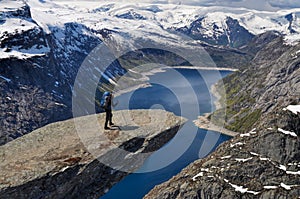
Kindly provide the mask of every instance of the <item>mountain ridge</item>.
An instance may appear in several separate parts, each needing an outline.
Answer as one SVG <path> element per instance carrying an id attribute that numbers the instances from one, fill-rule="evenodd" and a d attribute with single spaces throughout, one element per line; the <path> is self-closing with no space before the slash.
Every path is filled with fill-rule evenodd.
<path id="1" fill-rule="evenodd" d="M 299 60 L 299 54 L 300 45 L 289 46 L 284 43 L 284 38 L 276 37 L 268 43 L 257 54 L 251 63 L 247 67 L 224 78 L 223 81 L 226 92 L 222 93 L 226 106 L 226 110 L 219 109 L 211 115 L 211 121 L 240 133 L 229 141 L 219 146 L 217 150 L 204 159 L 197 160 L 167 182 L 157 186 L 146 195 L 145 199 L 162 198 L 166 199 L 177 198 L 280 198 L 295 198 L 299 196 L 300 192 L 299 170 L 300 124 L 300 110 L 292 112 L 293 108 L 299 107 L 300 75 Z M 217 121 L 222 113 L 226 122 Z"/>
<path id="2" fill-rule="evenodd" d="M 72 117 L 71 104 L 75 79 L 79 69 L 91 52 L 100 45 L 107 45 L 112 51 L 120 52 L 124 49 L 131 49 L 134 53 L 122 57 L 118 58 L 105 69 L 97 66 L 103 59 L 95 56 L 90 61 L 95 66 L 94 70 L 101 79 L 103 89 L 111 89 L 120 76 L 127 74 L 129 85 L 137 81 L 136 73 L 129 73 L 132 68 L 149 62 L 170 65 L 185 65 L 189 64 L 177 56 L 171 56 L 167 53 L 162 53 L 161 49 L 149 51 L 137 50 L 136 46 L 143 47 L 143 43 L 155 43 L 157 47 L 167 45 L 172 49 L 180 48 L 192 50 L 196 47 L 202 46 L 218 67 L 240 68 L 247 65 L 259 49 L 251 44 L 255 34 L 275 29 L 280 34 L 287 34 L 284 41 L 288 44 L 298 38 L 298 34 L 285 31 L 292 26 L 297 33 L 297 14 L 291 15 L 294 17 L 283 17 L 291 13 L 298 13 L 297 9 L 278 11 L 276 13 L 234 8 L 230 12 L 229 8 L 215 7 L 195 7 L 179 5 L 122 4 L 116 3 L 103 4 L 95 2 L 88 5 L 84 5 L 79 2 L 70 7 L 64 2 L 45 1 L 41 2 L 36 0 L 22 1 L 3 1 L 0 7 L 1 13 L 0 49 L 1 65 L 0 73 L 1 89 L 1 143 L 3 144 L 46 124 Z M 201 19 L 195 29 L 208 30 L 214 36 L 204 35 L 208 41 L 217 39 L 219 43 L 209 44 L 205 41 L 199 40 L 184 40 L 180 28 L 188 27 L 202 17 L 207 20 L 206 25 Z M 129 12 L 139 13 L 144 20 L 137 19 L 132 15 L 130 19 L 116 17 Z M 229 33 L 225 26 L 227 17 L 231 17 L 231 25 Z M 231 47 L 228 38 L 245 38 L 241 41 L 235 40 L 232 44 L 236 47 Z M 260 22 L 262 16 L 267 16 L 269 20 Z M 253 26 L 265 24 L 269 25 L 264 28 Z M 209 29 L 210 25 L 215 25 L 215 30 Z M 243 34 L 237 33 L 243 29 Z M 143 61 L 136 59 L 144 57 Z M 203 33 L 197 31 L 198 36 Z M 163 55 L 155 58 L 157 54 Z"/>
<path id="3" fill-rule="evenodd" d="M 224 114 L 226 128 L 242 133 L 221 146 L 210 156 L 193 164 L 169 181 L 157 187 L 145 197 L 156 198 L 173 198 L 177 197 L 196 198 L 209 196 L 213 197 L 254 198 L 288 197 L 299 196 L 299 115 L 285 110 L 289 106 L 299 104 L 299 44 L 300 36 L 299 9 L 282 10 L 276 12 L 258 11 L 246 9 L 219 7 L 197 7 L 178 5 L 155 5 L 143 4 L 99 3 L 83 4 L 79 1 L 69 6 L 69 2 L 28 0 L 29 1 L 1 1 L 0 42 L 0 145 L 9 146 L 14 140 L 47 124 L 72 117 L 72 98 L 75 80 L 78 70 L 85 61 L 91 63 L 84 72 L 92 75 L 77 84 L 78 88 L 87 95 L 96 93 L 83 83 L 102 77 L 100 81 L 102 87 L 96 90 L 111 89 L 121 76 L 129 74 L 126 84 L 130 85 L 140 78 L 138 71 L 134 71 L 135 67 L 149 63 L 172 65 L 188 65 L 187 61 L 161 49 L 143 49 L 143 44 L 154 43 L 158 46 L 167 46 L 171 49 L 179 48 L 192 50 L 201 45 L 209 54 L 218 67 L 238 68 L 240 72 L 234 73 L 223 80 L 227 97 L 222 99 L 227 103 L 227 110 L 217 110 L 214 115 Z M 120 56 L 123 49 L 129 49 L 133 52 L 117 57 L 106 68 L 97 65 L 106 60 L 97 55 L 87 60 L 87 56 L 103 43 Z M 78 163 L 78 159 L 71 159 L 64 163 Z M 84 103 L 95 103 L 94 99 L 85 99 Z M 82 115 L 93 114 L 88 110 L 82 110 Z M 75 108 L 82 108 L 81 104 L 76 104 Z M 134 140 L 140 143 L 140 139 Z M 28 190 L 35 186 L 29 186 Z"/>

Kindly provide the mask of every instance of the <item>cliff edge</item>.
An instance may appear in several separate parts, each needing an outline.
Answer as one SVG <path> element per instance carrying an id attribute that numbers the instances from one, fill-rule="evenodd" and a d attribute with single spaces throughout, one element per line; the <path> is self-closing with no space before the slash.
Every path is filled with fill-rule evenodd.
<path id="1" fill-rule="evenodd" d="M 220 145 L 216 151 L 204 159 L 198 160 L 191 164 L 180 173 L 168 181 L 155 187 L 144 199 L 180 199 L 187 198 L 191 199 L 206 198 L 270 198 L 274 199 L 285 198 L 299 198 L 300 194 L 300 113 L 300 44 L 288 45 L 284 39 L 279 36 L 271 41 L 261 50 L 257 54 L 250 64 L 239 72 L 233 73 L 222 80 L 224 84 L 226 92 L 221 95 L 227 106 L 226 109 L 217 109 L 210 117 L 220 125 L 232 131 L 241 133 L 227 142 Z M 217 118 L 223 115 L 225 123 Z"/>
<path id="2" fill-rule="evenodd" d="M 106 192 L 116 183 L 131 172 L 138 168 L 151 153 L 161 147 L 175 135 L 180 127 L 185 121 L 185 119 L 168 112 L 161 110 L 133 110 L 129 111 L 116 111 L 114 114 L 114 121 L 120 125 L 109 131 L 103 131 L 103 125 L 105 118 L 105 114 L 92 115 L 51 124 L 36 130 L 31 133 L 6 144 L 0 147 L 0 198 L 98 198 Z M 96 117 L 97 124 L 94 123 Z"/>

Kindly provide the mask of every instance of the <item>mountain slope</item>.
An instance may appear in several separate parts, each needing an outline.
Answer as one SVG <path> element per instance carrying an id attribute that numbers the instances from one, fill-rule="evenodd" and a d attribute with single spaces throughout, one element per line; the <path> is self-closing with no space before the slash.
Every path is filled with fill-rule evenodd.
<path id="1" fill-rule="evenodd" d="M 168 181 L 154 188 L 145 198 L 263 198 L 297 198 L 300 194 L 299 170 L 300 166 L 300 144 L 299 140 L 300 134 L 300 70 L 299 65 L 300 59 L 299 55 L 300 45 L 291 46 L 285 45 L 282 37 L 276 37 L 257 53 L 250 66 L 240 72 L 235 73 L 225 78 L 227 110 L 225 127 L 244 133 L 233 138 L 228 142 L 223 144 L 213 153 L 206 158 L 192 163 L 179 174 Z M 215 115 L 221 114 L 219 109 Z"/>
<path id="2" fill-rule="evenodd" d="M 32 17 L 30 7 L 25 3 L 21 1 L 5 1 L 1 5 L 2 13 L 2 19 L 0 39 L 1 43 L 0 60 L 1 67 L 0 70 L 1 110 L 0 145 L 27 133 L 46 124 L 71 117 L 72 90 L 77 72 L 82 62 L 86 57 L 89 52 L 102 42 L 95 34 L 92 30 L 81 24 L 74 22 L 64 24 L 63 27 L 49 27 L 52 33 L 47 33 Z M 116 62 L 111 74 L 120 73 L 122 74 L 124 70 Z M 105 31 L 99 30 L 97 34 L 104 34 Z"/>
<path id="3" fill-rule="evenodd" d="M 104 28 L 111 30 L 112 35 L 120 45 L 119 46 L 125 45 L 129 37 L 134 42 L 142 38 L 146 40 L 153 41 L 160 43 L 168 42 L 169 45 L 191 47 L 175 32 L 183 32 L 194 39 L 223 46 L 238 47 L 247 43 L 254 36 L 269 31 L 276 31 L 284 35 L 290 35 L 297 36 L 299 32 L 299 21 L 298 17 L 300 10 L 298 9 L 285 10 L 274 12 L 248 10 L 243 8 L 211 7 L 203 7 L 166 4 L 156 4 L 158 5 L 140 3 L 134 4 L 119 3 L 115 2 L 110 3 L 92 2 L 88 5 L 81 2 L 74 2 L 72 7 L 68 5 L 68 1 L 61 1 L 55 2 L 46 0 L 43 4 L 36 0 L 29 0 L 28 2 L 34 19 L 47 33 L 51 32 L 50 26 L 62 26 L 67 23 L 74 22 L 84 25 L 93 30 L 100 30 Z"/>
<path id="4" fill-rule="evenodd" d="M 259 48 L 247 45 L 256 35 L 272 30 L 284 35 L 286 43 L 294 42 L 299 36 L 299 10 L 295 9 L 275 12 L 266 12 L 235 8 L 213 7 L 198 7 L 179 5 L 165 5 L 161 4 L 153 5 L 140 3 L 135 4 L 92 2 L 88 4 L 77 1 L 70 6 L 68 1 L 45 1 L 31 0 L 25 1 L 17 0 L 13 1 L 3 0 L 0 6 L 0 88 L 1 92 L 0 121 L 0 145 L 46 124 L 72 117 L 72 97 L 75 79 L 80 68 L 85 63 L 90 63 L 86 70 L 88 78 L 97 83 L 99 79 L 105 89 L 112 89 L 119 77 L 127 74 L 128 79 L 124 87 L 139 83 L 139 71 L 134 71 L 134 67 L 149 63 L 156 63 L 170 65 L 186 65 L 191 64 L 179 56 L 163 51 L 164 48 L 193 52 L 195 48 L 202 48 L 211 56 L 214 64 L 220 67 L 230 67 L 239 68 L 246 65 L 253 57 Z M 89 56 L 98 47 L 105 44 L 114 55 L 116 60 L 106 66 L 100 66 L 107 61 L 104 54 Z M 95 95 L 93 90 L 80 81 L 78 87 L 91 95 Z M 150 44 L 157 49 L 141 49 Z M 90 114 L 88 110 L 83 110 L 81 114 Z M 130 50 L 130 53 L 123 55 L 124 50 Z M 83 103 L 95 103 L 91 100 Z"/>

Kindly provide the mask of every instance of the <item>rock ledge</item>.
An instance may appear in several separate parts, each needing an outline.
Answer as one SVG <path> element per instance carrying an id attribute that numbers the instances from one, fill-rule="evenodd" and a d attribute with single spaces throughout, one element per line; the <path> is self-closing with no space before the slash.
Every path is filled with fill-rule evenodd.
<path id="1" fill-rule="evenodd" d="M 98 198 L 106 192 L 116 183 L 131 172 L 138 168 L 149 155 L 154 151 L 158 149 L 171 139 L 177 132 L 181 125 L 185 122 L 184 118 L 176 116 L 174 114 L 161 110 L 134 110 L 130 111 L 118 111 L 114 113 L 114 120 L 120 126 L 108 131 L 104 131 L 102 126 L 105 118 L 105 114 L 87 116 L 51 124 L 36 130 L 31 133 L 0 147 L 0 198 Z M 95 117 L 98 124 L 93 123 Z M 82 129 L 84 129 L 84 134 L 81 133 Z"/>

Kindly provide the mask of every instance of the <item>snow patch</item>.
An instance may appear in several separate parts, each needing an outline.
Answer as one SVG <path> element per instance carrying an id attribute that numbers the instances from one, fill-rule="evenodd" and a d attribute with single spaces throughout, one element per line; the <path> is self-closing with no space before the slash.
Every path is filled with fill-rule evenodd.
<path id="1" fill-rule="evenodd" d="M 300 171 L 288 171 L 286 167 L 287 166 L 282 165 L 281 164 L 278 168 L 286 172 L 286 174 L 295 175 L 300 175 Z"/>
<path id="2" fill-rule="evenodd" d="M 194 181 L 196 181 L 196 178 L 201 177 L 204 175 L 204 172 L 210 172 L 208 168 L 201 168 L 201 172 L 196 175 L 191 179 Z"/>
<path id="3" fill-rule="evenodd" d="M 240 134 L 240 137 L 250 137 L 252 135 L 256 134 L 256 130 L 255 132 L 256 128 L 255 128 L 253 129 L 248 133 L 242 134 Z"/>
<path id="4" fill-rule="evenodd" d="M 280 164 L 279 169 L 286 171 L 287 170 L 286 166 L 282 165 L 281 166 Z"/>
<path id="5" fill-rule="evenodd" d="M 253 159 L 252 157 L 244 159 L 242 158 L 236 158 L 235 160 L 239 162 L 246 162 Z"/>
<path id="6" fill-rule="evenodd" d="M 37 25 L 33 23 L 23 19 L 17 18 L 6 18 L 5 22 L 1 25 L 0 26 L 0 35 L 7 34 L 17 34 L 17 33 L 21 34 L 22 32 L 37 28 Z"/>
<path id="7" fill-rule="evenodd" d="M 242 186 L 235 185 L 231 183 L 229 183 L 235 190 L 235 191 L 243 193 L 246 193 L 248 190 L 248 188 L 245 188 Z"/>
<path id="8" fill-rule="evenodd" d="M 203 172 L 201 172 L 199 173 L 192 178 L 193 181 L 196 181 L 196 178 L 201 177 L 203 177 Z"/>
<path id="9" fill-rule="evenodd" d="M 25 5 L 23 1 L 15 1 L 5 0 L 1 2 L 0 7 L 0 12 L 4 12 L 16 10 L 24 6 Z"/>
<path id="10" fill-rule="evenodd" d="M 284 130 L 280 128 L 278 128 L 278 131 L 286 135 L 291 135 L 289 136 L 297 137 L 297 134 L 293 132 Z"/>
<path id="11" fill-rule="evenodd" d="M 23 49 L 22 46 L 16 46 L 12 49 L 21 53 L 28 54 L 30 54 L 35 55 L 33 54 L 39 55 L 43 55 L 50 52 L 50 48 L 45 46 L 35 45 L 30 48 L 28 49 Z"/>
<path id="12" fill-rule="evenodd" d="M 251 136 L 250 133 L 246 133 L 244 134 L 240 134 L 240 137 L 250 137 Z"/>
<path id="13" fill-rule="evenodd" d="M 297 162 L 293 163 L 288 163 L 289 166 L 295 166 L 300 165 L 300 163 L 295 163 Z"/>
<path id="14" fill-rule="evenodd" d="M 54 104 L 58 106 L 62 106 L 65 107 L 67 106 L 61 103 L 55 102 Z"/>
<path id="15" fill-rule="evenodd" d="M 224 159 L 228 159 L 232 157 L 231 155 L 227 155 L 229 156 L 225 156 L 221 157 L 222 161 Z"/>
<path id="16" fill-rule="evenodd" d="M 252 190 L 248 191 L 248 188 L 244 188 L 243 186 L 236 185 L 229 182 L 229 180 L 225 179 L 224 180 L 224 181 L 234 188 L 236 192 L 239 192 L 244 194 L 245 193 L 249 193 L 255 195 L 259 194 L 261 192 L 252 191 L 250 191 Z"/>
<path id="17" fill-rule="evenodd" d="M 296 51 L 296 52 L 291 54 L 292 59 L 297 59 L 298 57 L 299 52 L 300 54 L 300 50 Z M 285 108 L 282 110 L 287 110 Z"/>
<path id="18" fill-rule="evenodd" d="M 300 175 L 300 171 L 295 172 L 293 171 L 286 171 L 287 174 L 294 175 Z"/>
<path id="19" fill-rule="evenodd" d="M 26 59 L 34 57 L 40 57 L 46 55 L 43 53 L 38 54 L 30 53 L 26 53 L 14 50 L 8 51 L 10 52 L 4 52 L 7 50 L 3 49 L 0 49 L 0 59 L 15 58 L 22 59 Z"/>
<path id="20" fill-rule="evenodd" d="M 291 185 L 287 185 L 283 183 L 281 183 L 280 186 L 285 189 L 287 190 L 291 190 L 292 186 Z"/>
<path id="21" fill-rule="evenodd" d="M 249 193 L 255 195 L 259 194 L 260 192 L 251 191 L 247 191 L 247 193 Z"/>
<path id="22" fill-rule="evenodd" d="M 289 34 L 291 35 L 286 35 L 284 39 L 284 41 L 286 45 L 295 46 L 298 44 L 299 44 L 300 40 L 300 34 Z"/>
<path id="23" fill-rule="evenodd" d="M 244 143 L 240 142 L 236 142 L 238 143 L 231 144 L 230 147 L 232 148 L 236 146 L 242 146 L 246 144 L 243 142 Z"/>
<path id="24" fill-rule="evenodd" d="M 282 110 L 284 110 L 284 111 L 288 110 L 292 112 L 297 115 L 297 113 L 300 113 L 300 105 L 290 105 Z"/>
<path id="25" fill-rule="evenodd" d="M 256 128 L 253 129 L 248 133 L 252 134 L 256 134 Z"/>
<path id="26" fill-rule="evenodd" d="M 277 186 L 264 186 L 264 189 L 277 189 L 279 187 Z"/>
<path id="27" fill-rule="evenodd" d="M 11 83 L 11 79 L 8 78 L 0 75 L 0 78 L 3 79 L 9 83 L 10 81 Z"/>
<path id="28" fill-rule="evenodd" d="M 201 168 L 201 171 L 209 172 L 209 169 L 207 168 Z"/>
<path id="29" fill-rule="evenodd" d="M 70 166 L 65 166 L 67 167 L 63 167 L 60 171 L 61 172 L 63 172 L 70 168 Z"/>
<path id="30" fill-rule="evenodd" d="M 252 152 L 250 152 L 250 154 L 255 156 L 259 156 L 259 154 Z"/>
<path id="31" fill-rule="evenodd" d="M 263 161 L 271 161 L 270 158 L 266 158 L 260 157 L 260 160 Z"/>

